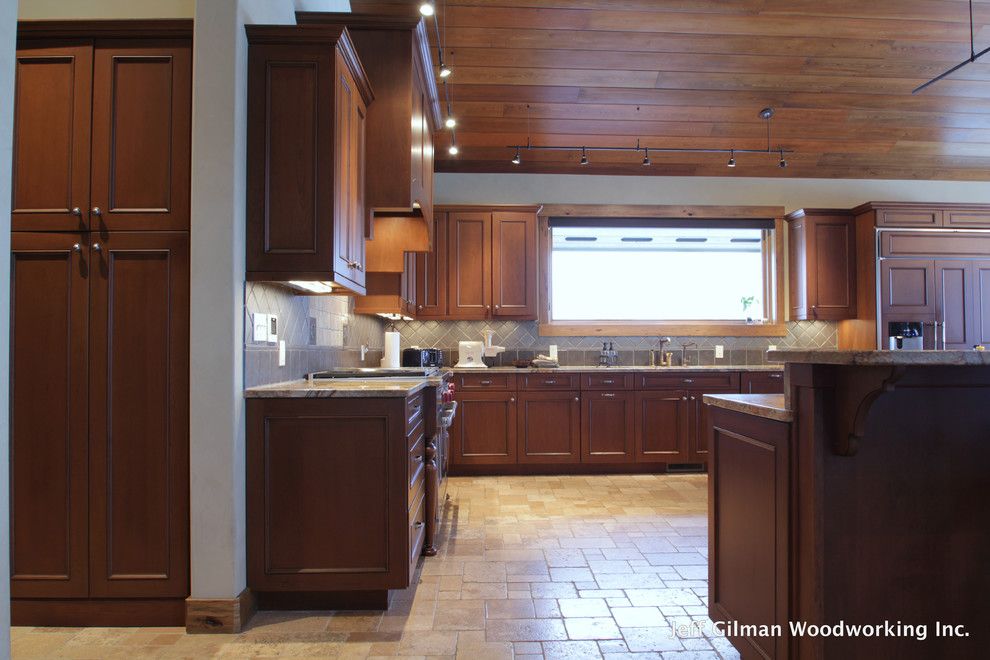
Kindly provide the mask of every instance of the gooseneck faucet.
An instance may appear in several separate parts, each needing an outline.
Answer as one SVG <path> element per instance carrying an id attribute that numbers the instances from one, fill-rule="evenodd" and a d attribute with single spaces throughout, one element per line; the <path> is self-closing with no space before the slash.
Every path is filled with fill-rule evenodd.
<path id="1" fill-rule="evenodd" d="M 667 358 L 665 358 L 664 346 L 672 341 L 671 337 L 657 337 L 657 348 L 651 351 L 650 355 L 651 359 L 651 366 L 669 366 Z"/>
<path id="2" fill-rule="evenodd" d="M 698 344 L 695 342 L 687 342 L 685 343 L 681 343 L 681 366 L 686 366 L 686 350 L 691 347 L 697 347 Z"/>

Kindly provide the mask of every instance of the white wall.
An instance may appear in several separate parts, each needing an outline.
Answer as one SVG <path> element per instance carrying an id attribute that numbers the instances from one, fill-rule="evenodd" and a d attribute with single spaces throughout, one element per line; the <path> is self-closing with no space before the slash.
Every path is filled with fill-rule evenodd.
<path id="1" fill-rule="evenodd" d="M 548 203 L 563 204 L 633 204 L 782 205 L 789 211 L 799 208 L 851 208 L 868 201 L 922 201 L 990 203 L 990 182 L 903 181 L 897 180 L 787 179 L 724 177 L 678 177 L 524 174 L 461 174 L 441 173 L 436 175 L 435 203 L 522 204 Z"/>
<path id="2" fill-rule="evenodd" d="M 9 399 L 9 334 L 10 248 L 10 214 L 0 212 L 0 401 L 5 405 L 0 405 L 0 531 L 0 592 L 0 658 L 6 658 L 10 656 L 9 581 L 9 412 L 6 403 Z M 0 209 L 10 209 L 12 146 L 14 61 L 16 25 L 16 5 L 11 2 L 0 3 Z"/>

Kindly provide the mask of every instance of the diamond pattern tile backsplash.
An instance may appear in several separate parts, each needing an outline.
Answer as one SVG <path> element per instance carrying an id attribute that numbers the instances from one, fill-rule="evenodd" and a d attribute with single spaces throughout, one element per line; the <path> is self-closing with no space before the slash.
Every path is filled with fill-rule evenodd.
<path id="1" fill-rule="evenodd" d="M 507 347 L 507 351 L 493 362 L 497 364 L 506 364 L 517 358 L 530 358 L 539 353 L 547 353 L 550 343 L 558 345 L 561 363 L 567 365 L 597 365 L 597 357 L 603 341 L 612 341 L 620 354 L 620 363 L 627 365 L 649 364 L 649 350 L 657 346 L 657 337 L 539 337 L 537 321 L 413 321 L 397 323 L 402 346 L 434 347 L 444 349 L 448 365 L 455 361 L 458 342 L 464 340 L 480 340 L 487 329 L 495 332 L 495 344 Z M 765 352 L 770 345 L 787 348 L 837 349 L 837 323 L 816 321 L 812 322 L 792 322 L 787 324 L 788 335 L 780 337 L 674 337 L 666 349 L 674 353 L 676 363 L 680 358 L 682 344 L 695 342 L 683 352 L 686 364 L 727 364 L 732 365 L 763 364 Z M 724 357 L 718 360 L 714 357 L 715 345 L 724 346 Z"/>
<path id="2" fill-rule="evenodd" d="M 384 322 L 377 317 L 353 314 L 354 298 L 349 296 L 313 296 L 297 295 L 290 289 L 271 283 L 248 282 L 245 287 L 244 321 L 245 325 L 245 387 L 249 387 L 299 378 L 310 372 L 341 366 L 379 366 L 384 338 Z M 279 320 L 279 339 L 286 341 L 286 366 L 278 367 L 278 345 L 252 341 L 252 317 L 254 313 L 278 314 Z M 370 350 L 363 363 L 360 359 L 360 345 L 366 345 Z"/>

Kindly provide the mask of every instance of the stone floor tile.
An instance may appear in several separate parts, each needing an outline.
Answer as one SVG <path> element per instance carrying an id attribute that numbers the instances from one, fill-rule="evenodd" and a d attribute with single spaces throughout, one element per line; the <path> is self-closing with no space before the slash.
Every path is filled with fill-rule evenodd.
<path id="1" fill-rule="evenodd" d="M 586 660 L 598 659 L 602 657 L 601 653 L 596 643 L 591 641 L 568 641 L 566 642 L 545 642 L 543 645 L 543 657 L 548 660 Z"/>
<path id="2" fill-rule="evenodd" d="M 488 641 L 543 641 L 566 640 L 568 637 L 562 619 L 514 619 L 506 620 L 488 619 L 486 623 L 486 633 Z"/>
<path id="3" fill-rule="evenodd" d="M 490 600 L 486 601 L 486 617 L 490 619 L 530 619 L 536 617 L 534 603 L 532 599 L 506 599 L 504 600 Z"/>
<path id="4" fill-rule="evenodd" d="M 574 618 L 581 617 L 607 617 L 611 615 L 608 607 L 604 600 L 599 598 L 578 598 L 576 599 L 558 599 L 558 604 L 562 616 Z"/>
<path id="5" fill-rule="evenodd" d="M 570 639 L 579 640 L 593 640 L 622 638 L 619 629 L 611 617 L 595 617 L 593 618 L 566 618 L 564 622 Z"/>

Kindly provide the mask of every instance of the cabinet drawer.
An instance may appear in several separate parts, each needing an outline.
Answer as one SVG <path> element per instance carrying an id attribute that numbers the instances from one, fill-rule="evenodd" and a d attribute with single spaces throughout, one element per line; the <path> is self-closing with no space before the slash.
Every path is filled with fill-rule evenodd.
<path id="1" fill-rule="evenodd" d="M 421 435 L 409 453 L 409 465 L 408 469 L 409 481 L 409 490 L 410 494 L 414 492 L 418 484 L 424 480 L 425 466 L 425 436 Z"/>
<path id="2" fill-rule="evenodd" d="M 407 433 L 408 445 L 411 451 L 414 446 L 425 434 L 425 425 L 424 420 L 421 418 L 415 422 L 415 426 Z"/>
<path id="3" fill-rule="evenodd" d="M 425 503 L 425 493 L 419 496 L 418 500 L 414 505 L 410 511 L 409 518 L 409 574 L 410 580 L 414 573 L 423 548 L 426 528 L 425 519 L 426 514 Z"/>
<path id="4" fill-rule="evenodd" d="M 704 373 L 682 372 L 683 373 L 644 374 L 640 375 L 639 385 L 641 389 L 706 389 L 713 388 L 739 391 L 739 372 L 717 373 Z"/>
<path id="5" fill-rule="evenodd" d="M 458 382 L 457 389 L 462 391 L 473 390 L 514 390 L 516 387 L 516 374 L 496 373 L 489 374 L 457 374 L 455 377 Z"/>
<path id="6" fill-rule="evenodd" d="M 938 227 L 943 225 L 943 212 L 939 209 L 878 209 L 877 214 L 877 226 Z"/>
<path id="7" fill-rule="evenodd" d="M 632 389 L 634 385 L 634 378 L 633 374 L 618 374 L 612 373 L 604 374 L 595 373 L 582 375 L 581 389 L 586 390 L 623 390 Z"/>
<path id="8" fill-rule="evenodd" d="M 744 394 L 767 393 L 784 393 L 783 372 L 745 372 L 742 374 L 740 391 Z"/>
<path id="9" fill-rule="evenodd" d="M 944 224 L 947 227 L 962 228 L 990 228 L 990 211 L 974 210 L 949 210 L 944 212 Z"/>
<path id="10" fill-rule="evenodd" d="M 523 374 L 521 377 L 520 389 L 525 390 L 577 390 L 579 387 L 580 378 L 579 374 Z"/>
<path id="11" fill-rule="evenodd" d="M 407 429 L 413 429 L 418 421 L 422 419 L 423 413 L 423 405 L 424 399 L 423 392 L 421 391 L 406 398 L 406 409 Z"/>

